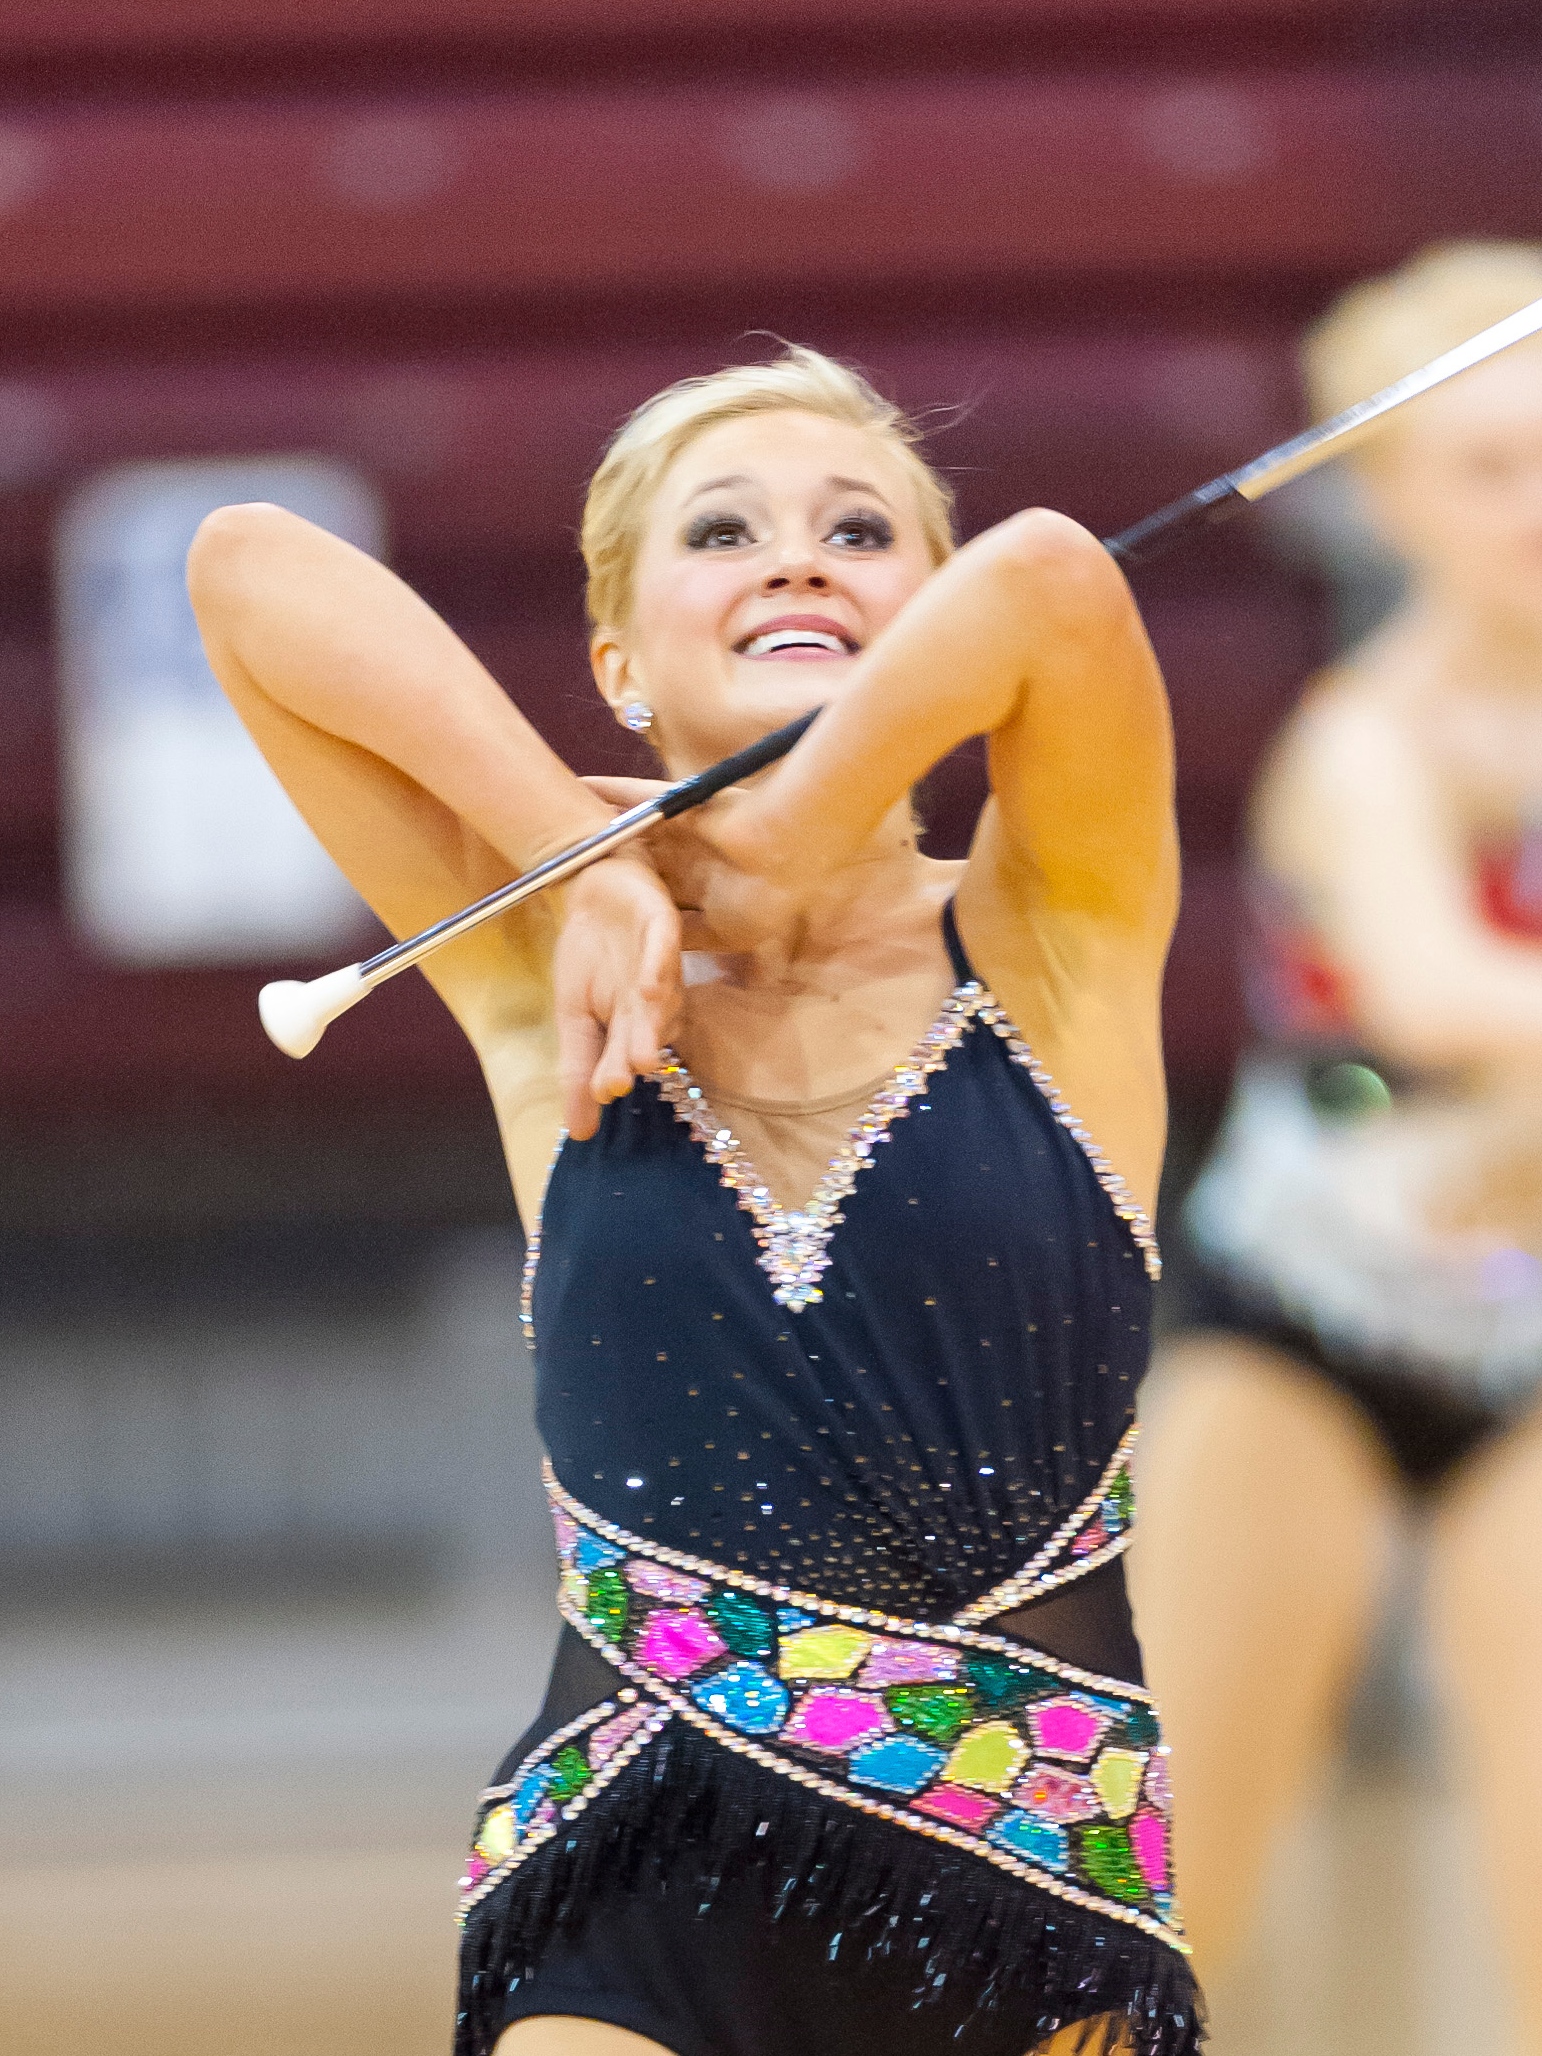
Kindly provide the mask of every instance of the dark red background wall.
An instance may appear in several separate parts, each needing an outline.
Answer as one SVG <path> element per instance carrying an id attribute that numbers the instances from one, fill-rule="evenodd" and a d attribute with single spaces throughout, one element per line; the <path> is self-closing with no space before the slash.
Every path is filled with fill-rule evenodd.
<path id="1" fill-rule="evenodd" d="M 490 1190 L 475 1068 L 423 988 L 408 981 L 346 1022 L 299 1068 L 261 1040 L 248 974 L 108 972 L 71 942 L 59 912 L 49 546 L 58 498 L 92 468 L 135 457 L 305 449 L 341 453 L 377 479 L 392 512 L 394 561 L 468 637 L 554 741 L 587 769 L 627 763 L 625 739 L 594 710 L 584 667 L 573 534 L 584 476 L 615 420 L 664 380 L 742 355 L 763 329 L 852 355 L 907 404 L 941 407 L 933 452 L 954 474 L 968 528 L 1043 500 L 1107 532 L 1300 425 L 1292 346 L 1303 324 L 1343 282 L 1447 234 L 1542 235 L 1542 34 L 1531 5 L 1378 0 L 763 0 L 736 8 L 701 0 L 273 0 L 36 0 L 0 27 L 0 1222 L 232 1207 L 237 1188 L 301 1210 L 324 1188 L 346 1212 L 414 1185 L 432 1212 Z M 1170 978 L 1168 1031 L 1179 1097 L 1212 1097 L 1241 1031 L 1232 942 L 1238 807 L 1261 746 L 1327 639 L 1320 592 L 1237 528 L 1142 585 L 1177 707 L 1188 896 Z M 976 786 L 968 763 L 940 775 L 930 808 L 938 847 L 958 845 Z"/>

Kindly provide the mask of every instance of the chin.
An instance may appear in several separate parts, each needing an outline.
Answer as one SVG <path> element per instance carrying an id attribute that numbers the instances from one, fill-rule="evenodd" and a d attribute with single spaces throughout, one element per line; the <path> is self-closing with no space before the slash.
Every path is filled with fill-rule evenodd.
<path id="1" fill-rule="evenodd" d="M 747 717 L 751 711 L 763 718 L 761 731 L 783 724 L 812 709 L 824 705 L 837 696 L 844 679 L 836 668 L 804 663 L 783 665 L 747 679 L 737 678 L 730 705 L 735 719 Z"/>

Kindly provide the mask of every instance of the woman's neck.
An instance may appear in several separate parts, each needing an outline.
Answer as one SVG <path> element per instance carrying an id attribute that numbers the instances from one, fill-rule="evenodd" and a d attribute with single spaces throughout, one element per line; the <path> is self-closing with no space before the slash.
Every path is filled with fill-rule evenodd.
<path id="1" fill-rule="evenodd" d="M 907 948 L 905 909 L 913 908 L 917 927 L 933 924 L 949 885 L 949 872 L 919 853 L 913 816 L 907 801 L 894 807 L 860 851 L 813 887 L 793 895 L 751 879 L 734 878 L 725 905 L 732 913 L 714 947 L 722 975 L 739 988 L 779 992 L 822 987 L 852 961 Z"/>

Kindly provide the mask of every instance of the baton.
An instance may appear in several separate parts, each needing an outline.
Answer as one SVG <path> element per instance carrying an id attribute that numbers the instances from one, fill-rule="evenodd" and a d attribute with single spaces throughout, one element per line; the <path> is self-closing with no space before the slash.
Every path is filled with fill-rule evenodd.
<path id="1" fill-rule="evenodd" d="M 310 1053 L 330 1023 L 381 984 L 480 925 L 633 841 L 657 824 L 677 817 L 785 756 L 816 718 L 817 709 L 616 816 L 605 828 L 567 848 L 457 913 L 363 961 L 306 982 L 290 980 L 269 983 L 259 993 L 258 1010 L 263 1027 L 277 1048 L 298 1059 Z M 1538 300 L 1373 395 L 1181 497 L 1103 542 L 1120 565 L 1137 568 L 1210 526 L 1227 522 L 1276 489 L 1352 448 L 1390 413 L 1447 380 L 1542 331 L 1542 300 Z"/>

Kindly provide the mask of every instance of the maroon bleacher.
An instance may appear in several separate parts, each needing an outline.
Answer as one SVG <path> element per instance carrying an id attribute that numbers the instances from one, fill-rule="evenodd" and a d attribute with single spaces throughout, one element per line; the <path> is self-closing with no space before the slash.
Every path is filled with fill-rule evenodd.
<path id="1" fill-rule="evenodd" d="M 421 986 L 373 1001 L 297 1068 L 261 1040 L 248 974 L 109 972 L 70 941 L 58 906 L 49 573 L 51 522 L 62 493 L 99 466 L 141 457 L 304 449 L 344 454 L 378 480 L 391 514 L 395 561 L 464 631 L 552 739 L 593 769 L 637 761 L 589 697 L 572 537 L 584 475 L 614 421 L 661 382 L 741 354 L 749 329 L 791 334 L 856 357 L 906 403 L 947 408 L 936 439 L 970 528 L 1042 499 L 1107 532 L 1298 425 L 1293 339 L 1339 284 L 1441 235 L 1542 233 L 1542 36 L 1530 7 L 1471 0 L 1460 15 L 1413 0 L 854 0 L 764 0 L 729 17 L 709 0 L 328 0 L 81 0 L 14 10 L 0 24 L 0 994 L 0 1124 L 14 1135 L 71 1103 L 132 1110 L 169 1075 L 186 1091 L 254 1108 L 280 1100 L 336 1123 L 398 1095 L 462 1106 L 477 1092 L 473 1068 Z M 1202 1090 L 1224 1072 L 1242 1027 L 1232 958 L 1236 832 L 1246 784 L 1271 729 L 1326 645 L 1320 594 L 1254 536 L 1232 530 L 1142 588 L 1174 691 L 1190 893 L 1170 975 L 1169 1040 L 1177 1084 Z M 939 776 L 930 804 L 938 846 L 958 846 L 978 774 L 968 762 Z"/>

